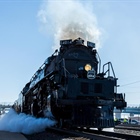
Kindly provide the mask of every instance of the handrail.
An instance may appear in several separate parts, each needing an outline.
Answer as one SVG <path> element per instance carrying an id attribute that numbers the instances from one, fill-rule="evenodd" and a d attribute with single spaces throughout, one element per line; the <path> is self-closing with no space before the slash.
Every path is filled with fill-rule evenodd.
<path id="1" fill-rule="evenodd" d="M 62 60 L 63 62 L 64 74 L 66 78 L 66 72 L 65 63 L 65 59 L 63 58 Z"/>
<path id="2" fill-rule="evenodd" d="M 110 66 L 114 77 L 116 78 L 114 70 L 111 62 L 107 62 L 109 63 L 105 63 L 103 66 L 103 72 L 105 75 L 108 71 L 108 76 L 110 76 Z M 107 64 L 108 68 L 106 72 L 104 72 L 105 67 Z"/>
<path id="3" fill-rule="evenodd" d="M 65 59 L 64 58 L 59 61 L 60 64 L 62 61 L 62 66 L 64 70 L 64 76 L 67 77 L 67 73 L 70 74 L 70 72 L 66 69 L 65 64 Z"/>

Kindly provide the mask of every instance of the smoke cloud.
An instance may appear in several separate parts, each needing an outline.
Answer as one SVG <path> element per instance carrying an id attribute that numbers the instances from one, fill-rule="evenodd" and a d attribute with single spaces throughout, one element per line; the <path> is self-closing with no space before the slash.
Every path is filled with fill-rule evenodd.
<path id="1" fill-rule="evenodd" d="M 18 114 L 12 109 L 10 109 L 10 111 L 2 117 L 0 119 L 0 130 L 8 131 L 13 132 L 18 132 L 26 134 L 31 134 L 44 131 L 45 129 L 45 128 L 55 125 L 56 122 L 48 119 L 49 118 L 36 118 L 30 115 L 27 115 L 23 113 Z"/>
<path id="2" fill-rule="evenodd" d="M 43 3 L 38 13 L 38 16 L 40 21 L 42 25 L 42 30 L 48 34 L 46 35 L 51 35 L 54 42 L 54 46 L 53 49 L 57 49 L 59 45 L 59 41 L 63 39 L 76 39 L 80 37 L 86 41 L 88 40 L 89 41 L 94 42 L 96 43 L 96 47 L 99 48 L 101 45 L 100 41 L 101 33 L 101 32 L 98 26 L 97 25 L 97 21 L 96 17 L 93 12 L 93 3 L 90 1 L 86 1 L 86 2 L 78 0 L 72 0 L 64 1 L 60 0 L 56 1 L 48 0 Z"/>

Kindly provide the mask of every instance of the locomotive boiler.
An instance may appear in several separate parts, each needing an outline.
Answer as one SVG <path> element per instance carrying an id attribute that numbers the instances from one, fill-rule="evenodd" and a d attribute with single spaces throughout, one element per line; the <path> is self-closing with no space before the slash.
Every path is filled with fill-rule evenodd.
<path id="1" fill-rule="evenodd" d="M 31 114 L 37 117 L 48 117 L 57 120 L 59 127 L 67 126 L 92 128 L 98 128 L 100 131 L 104 128 L 114 127 L 114 121 L 113 112 L 114 108 L 123 109 L 126 105 L 125 96 L 121 93 L 117 93 L 117 79 L 111 62 L 106 63 L 101 68 L 101 60 L 95 48 L 95 44 L 88 41 L 86 46 L 83 39 L 79 38 L 75 40 L 60 40 L 60 49 L 55 51 L 50 57 L 48 57 L 41 67 L 38 69 L 29 82 L 25 86 L 19 95 L 19 99 L 15 101 L 14 107 L 17 112 L 23 112 L 27 114 Z"/>

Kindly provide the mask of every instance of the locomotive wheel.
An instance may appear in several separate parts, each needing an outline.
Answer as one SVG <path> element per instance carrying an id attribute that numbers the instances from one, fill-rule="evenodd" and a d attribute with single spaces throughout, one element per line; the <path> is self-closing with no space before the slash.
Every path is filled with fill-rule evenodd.
<path id="1" fill-rule="evenodd" d="M 61 128 L 65 127 L 64 126 L 64 120 L 60 118 L 58 123 L 58 127 Z"/>
<path id="2" fill-rule="evenodd" d="M 102 131 L 104 129 L 102 128 L 98 128 L 98 131 Z"/>
<path id="3" fill-rule="evenodd" d="M 72 125 L 65 121 L 63 120 L 65 119 L 60 118 L 58 123 L 58 127 L 61 128 L 73 129 L 75 127 L 72 127 Z"/>
<path id="4" fill-rule="evenodd" d="M 86 127 L 87 130 L 91 129 L 89 128 L 91 127 Z"/>

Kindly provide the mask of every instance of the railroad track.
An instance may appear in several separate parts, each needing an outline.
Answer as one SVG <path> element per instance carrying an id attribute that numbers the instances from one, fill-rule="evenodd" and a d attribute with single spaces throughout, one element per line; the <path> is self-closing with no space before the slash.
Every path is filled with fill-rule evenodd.
<path id="1" fill-rule="evenodd" d="M 123 134 L 112 132 L 99 131 L 95 130 L 87 129 L 89 130 L 85 129 L 83 129 L 69 130 L 65 129 L 53 128 L 54 127 L 50 128 L 47 131 L 49 130 L 50 131 L 56 132 L 60 134 L 61 133 L 62 135 L 66 134 L 74 138 L 72 139 L 74 140 L 75 137 L 75 140 L 78 136 L 79 139 L 82 138 L 85 140 L 85 139 L 90 140 L 115 140 L 121 139 L 132 140 L 139 140 L 140 138 L 140 136 L 129 135 L 127 134 Z"/>
<path id="2" fill-rule="evenodd" d="M 132 125 L 117 125 L 116 124 L 115 129 L 122 129 L 131 130 L 140 131 L 140 126 Z"/>
<path id="3" fill-rule="evenodd" d="M 140 125 L 134 124 L 120 124 L 115 126 L 124 126 L 135 127 L 139 127 L 140 129 Z"/>

